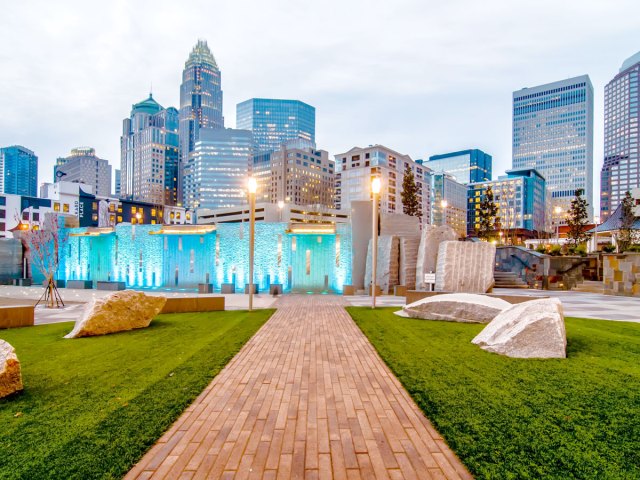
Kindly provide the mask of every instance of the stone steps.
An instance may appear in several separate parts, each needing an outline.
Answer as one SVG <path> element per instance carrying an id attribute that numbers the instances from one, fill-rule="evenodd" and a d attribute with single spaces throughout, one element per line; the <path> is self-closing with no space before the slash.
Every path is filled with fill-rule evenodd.
<path id="1" fill-rule="evenodd" d="M 495 284 L 494 287 L 499 288 L 528 288 L 528 285 L 518 276 L 514 272 L 494 271 L 494 280 Z"/>
<path id="2" fill-rule="evenodd" d="M 603 282 L 599 281 L 588 281 L 586 280 L 573 287 L 573 291 L 589 293 L 593 293 L 604 294 L 605 292 L 604 286 Z"/>

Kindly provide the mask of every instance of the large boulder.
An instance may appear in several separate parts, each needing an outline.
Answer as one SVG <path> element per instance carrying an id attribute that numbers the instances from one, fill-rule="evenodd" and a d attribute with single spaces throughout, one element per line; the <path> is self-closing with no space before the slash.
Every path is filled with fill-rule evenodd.
<path id="1" fill-rule="evenodd" d="M 447 225 L 440 226 L 424 225 L 423 228 L 417 256 L 416 271 L 416 289 L 425 290 L 427 286 L 424 282 L 424 274 L 436 271 L 438 254 L 440 243 L 446 241 L 454 241 L 458 239 L 458 235 L 453 228 Z"/>
<path id="2" fill-rule="evenodd" d="M 398 285 L 399 265 L 399 237 L 390 235 L 379 235 L 377 248 L 378 247 L 376 279 L 376 283 L 384 294 L 387 294 L 394 286 Z M 372 258 L 371 254 L 372 248 L 372 242 L 370 241 L 368 247 L 365 274 L 365 288 L 368 289 L 371 283 L 372 271 Z"/>
<path id="3" fill-rule="evenodd" d="M 458 293 L 456 294 L 449 294 L 437 295 L 421 299 L 404 307 L 401 311 L 395 313 L 408 317 L 429 320 L 441 320 L 468 323 L 489 323 L 498 314 L 511 307 L 511 304 L 501 299 L 482 295 Z"/>
<path id="4" fill-rule="evenodd" d="M 496 316 L 472 341 L 483 349 L 492 352 L 516 358 L 566 358 L 566 333 L 562 305 L 558 298 L 546 298 L 516 304 Z"/>
<path id="5" fill-rule="evenodd" d="M 22 390 L 23 388 L 20 363 L 16 355 L 15 350 L 7 341 L 0 340 L 0 398 L 2 398 Z"/>
<path id="6" fill-rule="evenodd" d="M 102 298 L 92 300 L 86 307 L 83 317 L 77 321 L 73 330 L 64 338 L 75 338 L 89 336 L 101 335 L 147 327 L 153 318 L 160 313 L 166 301 L 164 296 L 149 296 L 141 292 L 131 291 L 119 291 Z"/>
<path id="7" fill-rule="evenodd" d="M 445 241 L 439 244 L 436 272 L 436 279 L 435 290 L 443 292 L 485 293 L 493 287 L 496 248 L 493 244 L 486 242 L 469 242 Z"/>

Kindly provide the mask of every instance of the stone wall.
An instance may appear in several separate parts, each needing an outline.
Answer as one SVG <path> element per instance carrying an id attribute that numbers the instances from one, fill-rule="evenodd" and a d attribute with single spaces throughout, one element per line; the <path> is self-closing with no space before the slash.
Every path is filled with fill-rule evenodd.
<path id="1" fill-rule="evenodd" d="M 447 292 L 485 293 L 493 286 L 494 280 L 493 276 L 496 247 L 488 242 L 468 242 L 446 241 L 440 243 L 437 261 L 435 291 Z"/>
<path id="2" fill-rule="evenodd" d="M 399 261 L 399 284 L 404 286 L 408 289 L 414 290 L 416 286 L 416 269 L 418 253 L 420 241 L 420 237 L 401 237 L 399 245 L 400 260 Z"/>
<path id="3" fill-rule="evenodd" d="M 438 254 L 440 243 L 444 241 L 456 241 L 459 235 L 448 225 L 442 226 L 424 225 L 422 233 L 417 257 L 416 274 L 416 289 L 427 289 L 427 285 L 424 282 L 424 273 L 436 272 Z"/>
<path id="4" fill-rule="evenodd" d="M 378 248 L 376 280 L 376 284 L 379 285 L 384 294 L 388 294 L 390 290 L 392 291 L 394 286 L 398 285 L 399 271 L 399 237 L 388 235 L 381 235 L 378 239 Z M 372 244 L 370 241 L 367 251 L 367 257 L 365 273 L 365 287 L 371 285 L 372 269 L 371 259 Z"/>
<path id="5" fill-rule="evenodd" d="M 607 254 L 603 255 L 604 264 L 603 271 L 603 276 L 605 293 L 614 295 L 631 296 L 640 296 L 640 253 L 627 253 L 625 254 Z"/>

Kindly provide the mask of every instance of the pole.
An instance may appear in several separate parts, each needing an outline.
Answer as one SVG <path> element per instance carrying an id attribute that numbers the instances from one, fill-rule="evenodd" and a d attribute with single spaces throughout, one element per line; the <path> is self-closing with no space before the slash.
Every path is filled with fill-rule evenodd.
<path id="1" fill-rule="evenodd" d="M 377 255 L 378 227 L 377 223 L 378 211 L 378 195 L 374 190 L 373 194 L 372 225 L 372 286 L 371 284 L 372 292 L 372 309 L 375 309 L 376 305 L 376 295 L 377 273 Z"/>
<path id="2" fill-rule="evenodd" d="M 250 221 L 249 244 L 249 311 L 252 311 L 253 307 L 254 283 L 254 248 L 255 226 L 255 192 L 249 192 L 250 200 Z"/>

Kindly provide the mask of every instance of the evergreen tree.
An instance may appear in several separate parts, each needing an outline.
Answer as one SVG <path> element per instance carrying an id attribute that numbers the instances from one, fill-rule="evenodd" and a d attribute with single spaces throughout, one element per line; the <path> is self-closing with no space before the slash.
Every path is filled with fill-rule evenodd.
<path id="1" fill-rule="evenodd" d="M 402 186 L 401 198 L 403 205 L 403 213 L 411 216 L 420 217 L 421 215 L 421 207 L 418 195 L 418 185 L 416 184 L 413 172 L 408 165 L 405 170 Z"/>
<path id="2" fill-rule="evenodd" d="M 586 242 L 591 238 L 591 234 L 585 231 L 588 221 L 587 207 L 588 205 L 587 201 L 582 196 L 585 190 L 581 189 L 577 189 L 575 192 L 575 197 L 571 202 L 571 206 L 568 212 L 568 218 L 567 222 L 569 229 L 567 236 L 568 241 L 573 244 L 574 247 Z"/>
<path id="3" fill-rule="evenodd" d="M 489 240 L 490 235 L 495 229 L 495 224 L 498 208 L 494 200 L 493 191 L 489 185 L 480 203 L 479 208 L 480 218 L 479 223 L 479 227 L 477 230 L 478 237 L 485 240 Z"/>
<path id="4" fill-rule="evenodd" d="M 618 247 L 618 251 L 621 253 L 627 250 L 632 244 L 634 240 L 634 234 L 633 225 L 635 221 L 635 217 L 633 211 L 633 198 L 628 190 L 621 203 L 621 224 L 619 229 L 617 241 Z"/>

